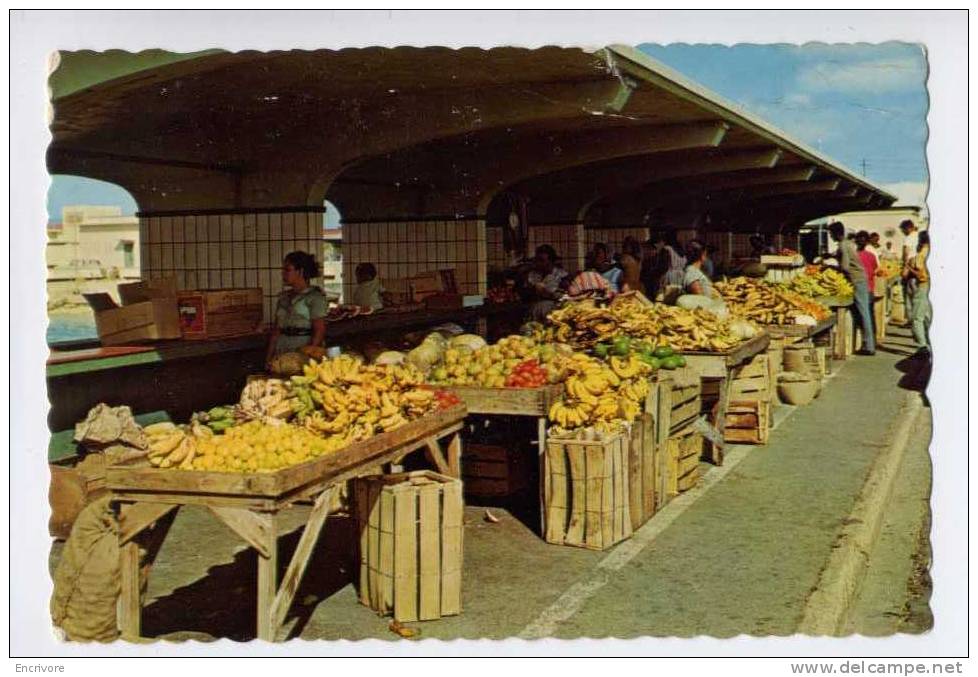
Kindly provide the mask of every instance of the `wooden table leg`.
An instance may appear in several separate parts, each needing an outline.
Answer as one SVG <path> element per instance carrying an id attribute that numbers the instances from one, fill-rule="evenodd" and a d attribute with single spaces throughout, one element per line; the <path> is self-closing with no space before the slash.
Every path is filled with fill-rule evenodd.
<path id="1" fill-rule="evenodd" d="M 339 485 L 332 485 L 324 490 L 315 502 L 294 553 L 285 573 L 280 587 L 275 595 L 269 614 L 273 625 L 273 642 L 281 637 L 279 631 L 282 625 L 303 577 L 314 548 L 320 536 L 327 518 L 333 495 L 339 490 Z"/>
<path id="2" fill-rule="evenodd" d="M 140 637 L 141 623 L 140 575 L 139 570 L 139 546 L 133 539 L 121 546 L 120 551 L 120 572 L 121 590 L 117 616 L 120 630 L 123 639 L 135 640 Z"/>
<path id="3" fill-rule="evenodd" d="M 276 629 L 273 614 L 273 606 L 277 590 L 278 548 L 277 529 L 276 521 L 273 516 L 264 535 L 267 554 L 257 553 L 258 564 L 257 583 L 257 633 L 258 639 L 271 642 L 275 641 Z"/>
<path id="4" fill-rule="evenodd" d="M 453 434 L 449 443 L 448 452 L 448 463 L 450 472 L 450 476 L 456 479 L 461 479 L 461 469 L 462 441 L 461 432 L 458 431 Z"/>
<path id="5" fill-rule="evenodd" d="M 547 417 L 539 417 L 537 422 L 538 452 L 538 464 L 540 476 L 539 485 L 539 495 L 541 536 L 546 538 L 546 497 L 550 495 L 550 480 L 546 465 L 546 441 L 547 421 Z"/>
<path id="6" fill-rule="evenodd" d="M 718 436 L 723 439 L 725 432 L 726 413 L 729 400 L 729 392 L 732 382 L 729 378 L 723 378 L 719 380 L 718 389 L 718 400 L 716 408 L 717 412 L 715 424 Z M 723 464 L 724 456 L 723 446 L 711 442 L 711 460 L 715 465 L 720 466 Z"/>

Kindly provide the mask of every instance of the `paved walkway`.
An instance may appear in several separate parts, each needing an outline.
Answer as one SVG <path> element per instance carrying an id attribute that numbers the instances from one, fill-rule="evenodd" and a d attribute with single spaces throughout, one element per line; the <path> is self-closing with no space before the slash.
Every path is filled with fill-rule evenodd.
<path id="1" fill-rule="evenodd" d="M 872 358 L 856 356 L 842 366 L 813 404 L 793 410 L 765 447 L 738 449 L 724 468 L 712 468 L 700 496 L 676 500 L 629 541 L 606 553 L 546 545 L 533 533 L 533 518 L 521 520 L 498 508 L 499 524 L 483 520 L 483 508 L 466 508 L 463 614 L 418 625 L 423 638 L 585 637 L 783 635 L 794 633 L 805 605 L 877 453 L 886 445 L 891 428 L 920 380 L 898 338 Z M 184 510 L 178 517 L 151 577 L 143 634 L 171 639 L 226 637 L 242 640 L 253 638 L 255 555 L 202 511 Z M 331 518 L 288 621 L 293 635 L 308 639 L 393 638 L 388 623 L 357 603 L 351 580 L 353 533 L 348 519 Z M 866 580 L 870 589 L 906 589 L 915 535 L 920 533 L 922 489 L 930 480 L 923 472 L 905 474 L 897 494 L 918 507 L 893 517 L 883 531 L 900 542 L 899 554 Z M 861 596 L 857 624 L 890 612 L 904 594 Z M 919 466 L 927 435 L 918 435 L 910 471 Z M 283 562 L 296 543 L 297 532 L 283 537 Z M 305 511 L 298 507 L 288 519 L 298 526 Z"/>

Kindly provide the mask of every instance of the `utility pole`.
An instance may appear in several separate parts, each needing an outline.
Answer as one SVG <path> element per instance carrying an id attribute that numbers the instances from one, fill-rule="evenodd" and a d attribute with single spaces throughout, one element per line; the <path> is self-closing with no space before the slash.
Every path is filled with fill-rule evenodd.
<path id="1" fill-rule="evenodd" d="M 863 158 L 861 162 L 862 174 L 866 178 L 867 163 L 865 158 Z"/>

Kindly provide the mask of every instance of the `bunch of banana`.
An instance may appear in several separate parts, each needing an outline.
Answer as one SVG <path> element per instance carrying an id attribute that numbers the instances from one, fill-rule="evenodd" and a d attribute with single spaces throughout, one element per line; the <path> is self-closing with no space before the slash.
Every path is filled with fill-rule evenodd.
<path id="1" fill-rule="evenodd" d="M 727 282 L 716 282 L 715 287 L 733 314 L 763 324 L 783 325 L 796 324 L 797 317 L 808 314 L 818 320 L 824 319 L 829 313 L 828 309 L 803 298 L 792 292 L 762 280 L 744 277 L 736 277 Z"/>
<path id="2" fill-rule="evenodd" d="M 353 441 L 369 438 L 376 433 L 394 430 L 415 419 L 425 416 L 438 407 L 435 392 L 417 387 L 425 381 L 422 372 L 412 365 L 368 365 L 358 359 L 346 355 L 336 358 L 310 362 L 303 368 L 303 374 L 291 377 L 288 387 L 291 393 L 290 406 L 296 421 L 309 430 L 322 435 L 346 434 Z"/>
<path id="3" fill-rule="evenodd" d="M 194 420 L 189 426 L 178 426 L 168 422 L 149 425 L 143 429 L 150 442 L 148 457 L 151 464 L 163 468 L 178 467 L 182 469 L 190 469 L 197 452 L 197 447 L 200 440 L 213 437 L 214 433 L 211 429 Z"/>
<path id="4" fill-rule="evenodd" d="M 272 425 L 282 425 L 293 413 L 293 407 L 289 388 L 284 380 L 273 378 L 255 378 L 250 380 L 243 390 L 237 408 L 239 413 L 243 418 L 257 420 Z"/>
<path id="5" fill-rule="evenodd" d="M 834 297 L 851 297 L 854 292 L 852 285 L 842 273 L 835 269 L 827 267 L 811 265 L 807 266 L 804 273 L 795 277 L 786 284 L 786 288 L 809 298 L 816 298 L 829 296 Z"/>
<path id="6" fill-rule="evenodd" d="M 641 414 L 644 401 L 649 392 L 648 376 L 653 372 L 649 365 L 633 355 L 626 359 L 619 358 L 609 364 L 583 354 L 576 354 L 568 360 L 567 371 L 569 375 L 565 381 L 563 397 L 551 405 L 548 415 L 551 421 L 559 427 L 568 430 L 595 425 L 600 422 L 633 421 Z"/>
<path id="7" fill-rule="evenodd" d="M 730 320 L 718 318 L 714 313 L 704 309 L 691 310 L 657 303 L 651 304 L 632 296 L 617 297 L 609 306 L 599 306 L 592 300 L 570 303 L 548 315 L 549 329 L 546 335 L 581 348 L 591 348 L 597 343 L 619 335 L 650 341 L 654 345 L 668 345 L 678 351 L 694 350 L 723 352 L 738 344 L 742 340 L 730 329 Z"/>
<path id="8" fill-rule="evenodd" d="M 191 422 L 201 424 L 207 426 L 212 432 L 221 433 L 238 423 L 237 408 L 234 406 L 220 406 L 214 407 L 207 411 L 195 413 L 192 417 Z"/>
<path id="9" fill-rule="evenodd" d="M 706 351 L 725 352 L 743 341 L 731 328 L 730 319 L 720 317 L 706 309 L 698 308 L 693 310 L 658 303 L 646 304 L 633 297 L 618 297 L 609 307 L 620 319 L 621 334 L 646 340 L 655 345 L 668 345 L 678 352 L 689 351 Z"/>

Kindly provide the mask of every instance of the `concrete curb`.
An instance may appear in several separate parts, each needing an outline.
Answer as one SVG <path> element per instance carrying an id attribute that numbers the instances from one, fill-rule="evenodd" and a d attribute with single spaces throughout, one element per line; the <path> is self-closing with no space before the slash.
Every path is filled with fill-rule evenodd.
<path id="1" fill-rule="evenodd" d="M 798 632 L 806 635 L 837 636 L 842 635 L 848 612 L 855 598 L 867 568 L 869 557 L 877 541 L 885 512 L 908 445 L 909 433 L 923 411 L 919 393 L 908 393 L 901 412 L 901 421 L 887 446 L 875 459 L 862 489 L 828 560 L 819 577 L 819 582 L 806 603 Z"/>

